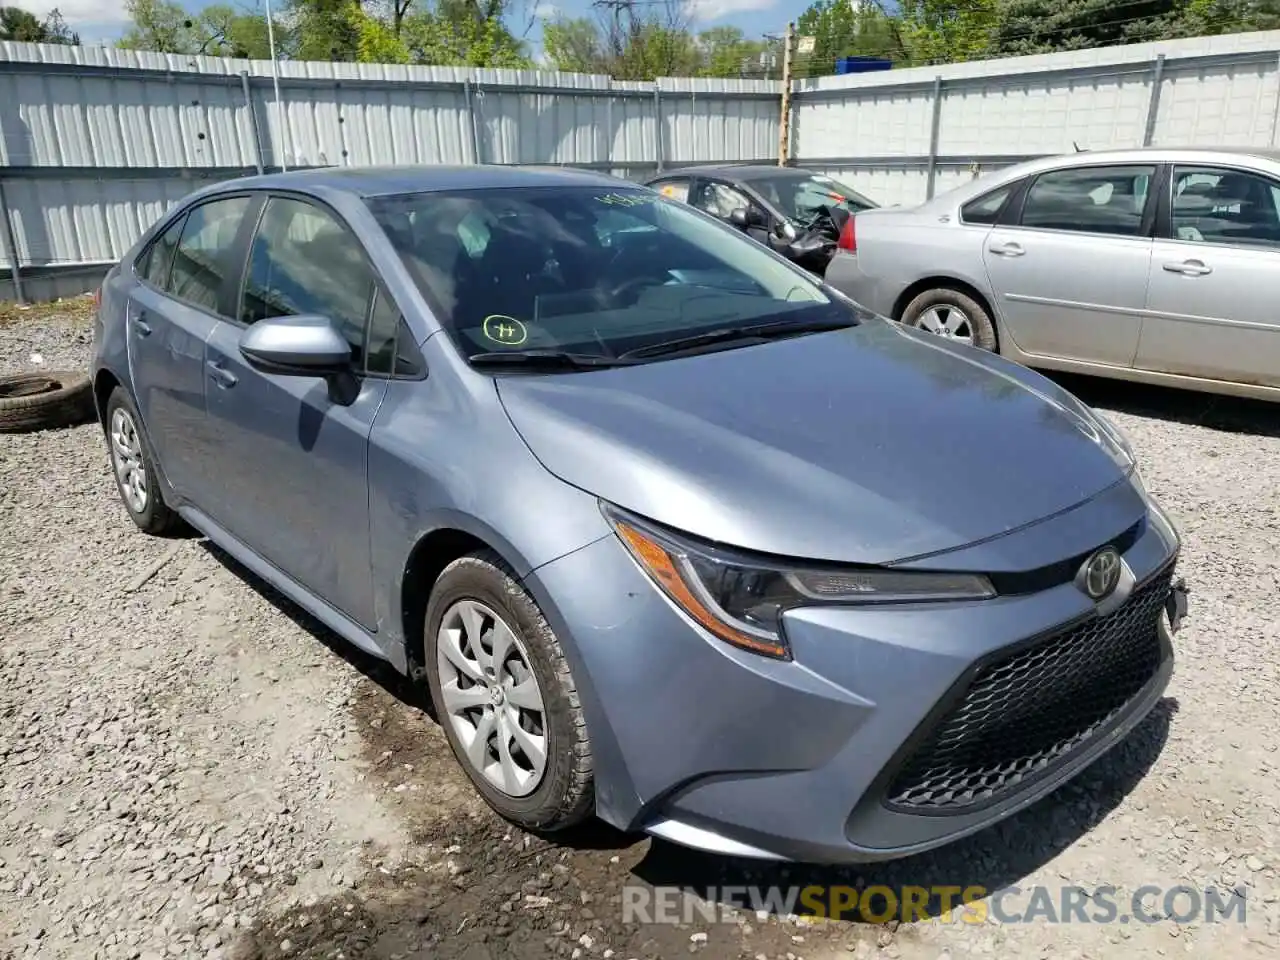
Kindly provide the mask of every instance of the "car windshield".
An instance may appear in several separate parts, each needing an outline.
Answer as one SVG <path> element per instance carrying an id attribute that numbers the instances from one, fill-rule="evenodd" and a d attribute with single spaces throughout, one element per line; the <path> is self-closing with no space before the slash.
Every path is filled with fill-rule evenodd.
<path id="1" fill-rule="evenodd" d="M 849 187 L 831 178 L 816 174 L 803 177 L 782 174 L 775 176 L 753 177 L 748 183 L 787 218 L 800 222 L 811 220 L 824 208 L 839 206 L 853 213 L 877 206 L 872 201 Z"/>
<path id="2" fill-rule="evenodd" d="M 369 205 L 448 333 L 467 356 L 507 351 L 553 351 L 610 358 L 658 344 L 732 327 L 766 324 L 857 322 L 848 305 L 828 296 L 818 282 L 768 252 L 763 246 L 687 207 L 642 188 L 589 188 L 558 186 L 419 193 L 371 199 Z"/>

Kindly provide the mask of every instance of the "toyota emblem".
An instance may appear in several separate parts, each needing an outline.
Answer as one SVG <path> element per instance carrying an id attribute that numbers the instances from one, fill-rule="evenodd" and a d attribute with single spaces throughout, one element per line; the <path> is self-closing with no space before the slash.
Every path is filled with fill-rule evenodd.
<path id="1" fill-rule="evenodd" d="M 1094 601 L 1099 601 L 1113 592 L 1116 588 L 1120 578 L 1122 562 L 1119 553 L 1112 547 L 1104 547 L 1096 552 L 1086 560 L 1080 571 L 1079 582 L 1086 594 Z"/>

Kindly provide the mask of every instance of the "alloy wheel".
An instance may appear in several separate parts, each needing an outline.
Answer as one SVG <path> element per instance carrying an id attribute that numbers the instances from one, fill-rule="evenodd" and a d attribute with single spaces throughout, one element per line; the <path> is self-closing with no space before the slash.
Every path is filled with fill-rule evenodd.
<path id="1" fill-rule="evenodd" d="M 149 493 L 146 470 L 143 458 L 140 436 L 132 417 L 126 409 L 119 407 L 112 414 L 110 428 L 112 463 L 123 496 L 130 509 L 136 514 L 141 514 L 146 510 L 149 499 Z"/>
<path id="2" fill-rule="evenodd" d="M 972 323 L 965 311 L 951 304 L 937 304 L 923 311 L 918 318 L 919 327 L 933 334 L 949 339 L 957 340 L 971 345 L 975 343 Z"/>
<path id="3" fill-rule="evenodd" d="M 482 603 L 471 599 L 458 601 L 445 611 L 437 636 L 437 664 L 442 702 L 438 705 L 452 726 L 467 763 L 499 791 L 511 797 L 524 797 L 538 788 L 547 767 L 547 719 L 543 696 L 531 666 L 528 651 L 519 636 L 497 613 Z"/>

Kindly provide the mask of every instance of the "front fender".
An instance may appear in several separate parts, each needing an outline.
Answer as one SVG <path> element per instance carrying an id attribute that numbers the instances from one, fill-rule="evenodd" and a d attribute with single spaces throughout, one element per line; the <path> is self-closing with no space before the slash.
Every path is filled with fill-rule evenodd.
<path id="1" fill-rule="evenodd" d="M 372 429 L 369 453 L 370 527 L 378 633 L 384 648 L 405 643 L 405 572 L 416 546 L 431 534 L 447 530 L 465 533 L 498 552 L 519 578 L 608 534 L 610 529 L 599 508 L 597 498 L 553 476 L 536 459 L 508 419 L 491 383 L 464 383 L 442 364 L 430 365 L 427 380 L 392 382 Z"/>

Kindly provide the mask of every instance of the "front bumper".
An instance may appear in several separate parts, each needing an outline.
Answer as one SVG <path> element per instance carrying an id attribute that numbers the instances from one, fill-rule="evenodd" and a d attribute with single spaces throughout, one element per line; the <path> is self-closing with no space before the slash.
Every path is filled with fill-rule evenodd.
<path id="1" fill-rule="evenodd" d="M 1185 589 L 1173 580 L 1178 537 L 1154 509 L 1123 556 L 1138 585 L 1132 598 L 1108 617 L 1130 616 L 1142 595 L 1143 630 L 1090 641 L 1102 622 L 1088 598 L 1069 581 L 1035 592 L 974 603 L 926 604 L 888 608 L 816 608 L 788 613 L 785 626 L 795 660 L 773 661 L 737 650 L 702 633 L 656 591 L 614 537 L 608 537 L 538 570 L 529 582 L 557 632 L 565 637 L 595 750 L 599 816 L 623 829 L 643 829 L 681 844 L 731 855 L 831 863 L 885 860 L 912 854 L 961 838 L 1023 809 L 1081 771 L 1136 726 L 1162 696 L 1174 668 L 1171 639 L 1186 609 Z M 997 755 L 1023 729 L 1045 721 L 1036 705 L 1069 703 L 1121 669 L 1128 680 L 1076 741 L 1031 757 Z M 1015 660 L 1022 671 L 1056 657 L 1055 668 L 1005 685 L 989 705 L 980 700 Z M 1115 662 L 1089 659 L 1094 646 Z"/>

